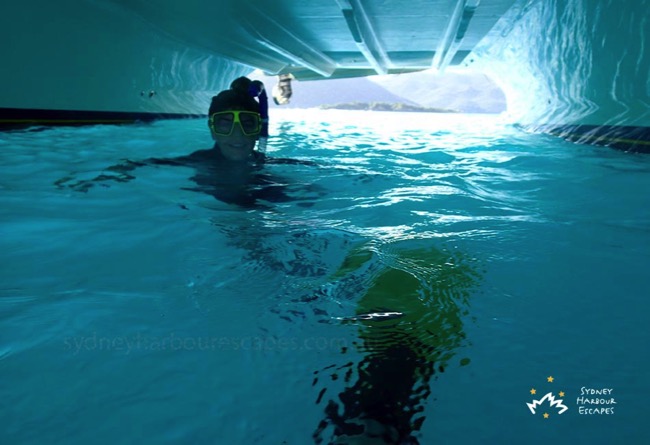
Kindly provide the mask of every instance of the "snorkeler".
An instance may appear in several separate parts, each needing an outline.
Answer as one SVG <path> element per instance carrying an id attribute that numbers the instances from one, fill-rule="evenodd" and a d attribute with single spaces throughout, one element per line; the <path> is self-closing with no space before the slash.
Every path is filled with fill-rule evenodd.
<path id="1" fill-rule="evenodd" d="M 202 150 L 197 151 L 185 157 L 176 158 L 177 161 L 206 161 L 210 160 L 230 162 L 262 162 L 265 157 L 263 151 L 255 149 L 259 138 L 268 138 L 268 107 L 266 94 L 263 84 L 259 81 L 252 81 L 244 76 L 234 80 L 231 84 L 230 89 L 222 91 L 212 98 L 209 110 L 208 126 L 215 144 L 212 149 Z"/>
<path id="2" fill-rule="evenodd" d="M 71 177 L 61 178 L 55 185 L 85 192 L 99 182 L 105 185 L 108 181 L 125 182 L 135 179 L 131 171 L 144 166 L 180 166 L 194 168 L 196 173 L 190 178 L 198 187 L 186 189 L 206 193 L 223 202 L 248 208 L 265 206 L 258 201 L 283 202 L 297 200 L 288 195 L 289 187 L 287 178 L 279 178 L 263 170 L 264 164 L 283 164 L 319 166 L 313 162 L 303 160 L 282 158 L 268 158 L 264 153 L 268 130 L 268 103 L 263 84 L 259 81 L 253 81 L 246 77 L 239 77 L 232 82 L 229 89 L 222 91 L 212 98 L 208 114 L 208 125 L 214 144 L 212 148 L 199 150 L 187 155 L 169 158 L 150 158 L 138 161 L 128 160 L 106 168 L 104 173 L 93 179 L 70 182 Z M 302 184 L 302 195 L 314 197 L 314 187 L 307 184 Z"/>

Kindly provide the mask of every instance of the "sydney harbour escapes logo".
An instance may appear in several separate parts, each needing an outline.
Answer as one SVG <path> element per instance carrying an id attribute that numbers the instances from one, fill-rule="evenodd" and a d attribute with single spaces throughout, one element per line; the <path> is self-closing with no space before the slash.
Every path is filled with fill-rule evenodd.
<path id="1" fill-rule="evenodd" d="M 582 386 L 574 395 L 567 393 L 555 379 L 553 376 L 548 376 L 545 383 L 538 388 L 534 387 L 528 391 L 532 397 L 532 401 L 526 403 L 527 407 L 533 415 L 541 414 L 544 419 L 548 419 L 554 416 L 562 415 L 569 410 L 570 406 L 581 415 L 613 415 L 617 403 L 613 395 L 614 388 L 593 388 Z M 575 397 L 575 405 L 572 402 Z"/>
<path id="2" fill-rule="evenodd" d="M 539 399 L 535 399 L 527 405 L 532 414 L 537 414 L 538 411 L 542 410 L 544 419 L 548 419 L 551 415 L 551 413 L 562 414 L 568 410 L 567 406 L 563 404 L 563 397 L 565 397 L 565 392 L 560 390 L 556 396 L 552 391 L 545 393 L 545 395 Z M 530 388 L 530 394 L 536 396 L 538 391 L 536 388 Z M 547 383 L 553 383 L 555 379 L 551 375 L 547 379 Z"/>

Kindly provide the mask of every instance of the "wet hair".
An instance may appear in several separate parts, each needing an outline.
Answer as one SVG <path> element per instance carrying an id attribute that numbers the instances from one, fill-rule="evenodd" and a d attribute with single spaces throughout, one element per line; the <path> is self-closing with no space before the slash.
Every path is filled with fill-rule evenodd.
<path id="1" fill-rule="evenodd" d="M 252 82 L 251 80 L 245 77 L 241 77 L 234 80 L 231 84 L 230 89 L 222 91 L 212 98 L 208 114 L 211 115 L 216 112 L 231 110 L 242 110 L 260 113 L 260 105 L 249 93 L 249 88 Z"/>
<path id="2" fill-rule="evenodd" d="M 230 89 L 240 92 L 244 94 L 249 94 L 250 88 L 252 81 L 248 78 L 243 76 L 233 80 L 230 86 Z"/>

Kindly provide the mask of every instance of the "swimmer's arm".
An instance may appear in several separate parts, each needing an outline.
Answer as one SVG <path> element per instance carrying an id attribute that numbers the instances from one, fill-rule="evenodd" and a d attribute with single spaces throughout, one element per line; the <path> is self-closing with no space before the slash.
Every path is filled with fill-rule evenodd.
<path id="1" fill-rule="evenodd" d="M 86 193 L 89 189 L 98 184 L 108 188 L 108 182 L 115 182 L 124 183 L 136 178 L 131 172 L 141 167 L 156 165 L 164 165 L 181 166 L 186 165 L 191 160 L 190 156 L 182 156 L 175 158 L 149 158 L 138 161 L 133 161 L 125 158 L 121 163 L 109 166 L 99 175 L 91 179 L 83 179 L 74 181 L 76 178 L 68 176 L 55 181 L 54 185 L 60 188 L 67 188 Z"/>
<path id="2" fill-rule="evenodd" d="M 265 164 L 275 164 L 294 165 L 317 166 L 321 165 L 313 161 L 297 159 L 285 158 L 273 158 L 265 157 Z"/>

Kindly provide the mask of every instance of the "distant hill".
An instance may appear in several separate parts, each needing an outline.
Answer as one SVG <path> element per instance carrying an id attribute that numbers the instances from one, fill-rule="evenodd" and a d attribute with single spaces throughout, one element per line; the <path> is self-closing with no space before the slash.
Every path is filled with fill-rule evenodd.
<path id="1" fill-rule="evenodd" d="M 344 103 L 360 102 L 365 103 L 380 102 L 388 104 L 401 104 L 469 113 L 499 113 L 506 110 L 506 101 L 505 96 L 498 86 L 483 74 L 478 73 L 447 73 L 443 75 L 431 71 L 394 75 L 312 81 L 292 81 L 293 94 L 290 103 L 282 108 L 313 108 Z M 249 77 L 263 81 L 269 92 L 277 82 L 277 76 L 265 76 L 259 72 L 254 72 Z M 279 107 L 270 100 L 270 107 Z"/>
<path id="2" fill-rule="evenodd" d="M 372 102 L 354 102 L 342 103 L 331 105 L 321 105 L 320 109 L 334 109 L 355 110 L 378 111 L 416 112 L 454 113 L 458 111 L 438 108 L 425 107 L 400 103 Z"/>
<path id="3" fill-rule="evenodd" d="M 402 75 L 374 76 L 367 78 L 372 82 L 382 87 L 388 91 L 415 102 L 421 106 L 452 109 L 467 113 L 499 113 L 505 111 L 507 107 L 505 94 L 493 81 L 483 74 L 470 71 L 464 72 L 449 72 L 442 74 L 429 70 L 420 72 Z"/>

